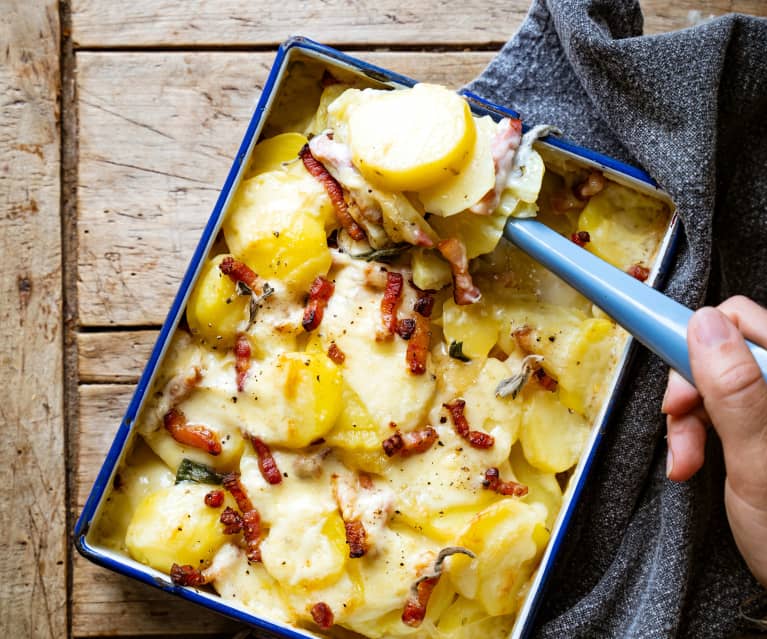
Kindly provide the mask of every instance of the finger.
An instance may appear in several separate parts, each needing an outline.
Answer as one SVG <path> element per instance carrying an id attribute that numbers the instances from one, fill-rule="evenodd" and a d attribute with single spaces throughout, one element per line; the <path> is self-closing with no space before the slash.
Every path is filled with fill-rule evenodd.
<path id="1" fill-rule="evenodd" d="M 688 326 L 688 343 L 692 373 L 708 414 L 722 441 L 728 473 L 733 489 L 747 492 L 755 498 L 762 499 L 767 485 L 767 470 L 765 464 L 767 453 L 767 385 L 739 330 L 721 311 L 711 308 L 703 308 L 693 315 Z"/>
<path id="2" fill-rule="evenodd" d="M 682 377 L 676 371 L 670 370 L 668 381 L 662 404 L 662 412 L 669 415 L 674 415 L 678 416 L 686 414 L 701 406 L 702 399 L 696 388 Z"/>
<path id="3" fill-rule="evenodd" d="M 735 295 L 716 307 L 729 318 L 746 338 L 763 346 L 767 347 L 767 310 L 747 297 Z"/>
<path id="4" fill-rule="evenodd" d="M 706 436 L 706 424 L 694 413 L 680 416 L 667 415 L 667 439 L 668 451 L 667 456 L 667 477 L 675 481 L 685 481 L 694 475 L 703 465 Z"/>

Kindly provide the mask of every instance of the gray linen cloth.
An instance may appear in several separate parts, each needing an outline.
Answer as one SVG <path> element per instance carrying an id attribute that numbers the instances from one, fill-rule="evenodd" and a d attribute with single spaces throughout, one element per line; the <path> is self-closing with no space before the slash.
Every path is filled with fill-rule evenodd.
<path id="1" fill-rule="evenodd" d="M 517 108 L 527 123 L 555 123 L 569 140 L 644 167 L 674 199 L 686 231 L 665 291 L 691 308 L 743 293 L 766 306 L 767 300 L 767 20 L 732 14 L 676 33 L 641 37 L 643 21 L 637 2 L 616 0 L 536 0 L 524 24 L 490 65 L 468 88 L 491 101 Z M 710 434 L 705 468 L 686 484 L 674 484 L 665 478 L 665 423 L 659 409 L 668 370 L 641 347 L 633 364 L 626 393 L 610 425 L 556 567 L 537 623 L 536 637 L 728 637 L 750 629 L 740 614 L 742 602 L 762 591 L 739 556 L 728 527 L 723 504 L 723 467 L 719 442 Z"/>

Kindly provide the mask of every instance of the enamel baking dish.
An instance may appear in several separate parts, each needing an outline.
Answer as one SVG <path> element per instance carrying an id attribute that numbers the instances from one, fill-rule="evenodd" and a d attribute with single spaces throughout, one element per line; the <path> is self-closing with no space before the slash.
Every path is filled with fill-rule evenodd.
<path id="1" fill-rule="evenodd" d="M 148 362 L 74 531 L 76 547 L 85 557 L 102 566 L 170 592 L 259 629 L 262 633 L 280 637 L 310 637 L 316 635 L 261 618 L 220 598 L 215 594 L 189 587 L 175 586 L 168 576 L 96 543 L 91 525 L 98 517 L 108 496 L 118 467 L 133 444 L 135 423 L 172 336 L 184 313 L 186 302 L 203 263 L 219 231 L 229 203 L 247 167 L 250 155 L 261 134 L 281 116 L 280 99 L 290 93 L 290 68 L 297 63 L 320 63 L 332 73 L 361 78 L 372 87 L 408 87 L 416 84 L 413 80 L 351 57 L 302 37 L 295 37 L 285 42 L 279 49 L 274 63 L 225 183 L 203 232 Z M 511 637 L 518 638 L 529 634 L 533 625 L 535 612 L 543 597 L 545 585 L 598 447 L 602 432 L 608 427 L 611 410 L 620 394 L 629 364 L 633 343 L 628 339 L 601 410 L 592 428 L 588 442 L 571 478 L 548 545 L 528 593 L 519 610 Z M 672 258 L 678 226 L 671 201 L 643 171 L 560 139 L 549 137 L 536 144 L 547 149 L 547 156 L 559 154 L 582 166 L 598 168 L 613 181 L 625 184 L 640 192 L 662 199 L 672 210 L 671 220 L 658 252 L 647 283 L 655 287 L 660 285 Z M 476 115 L 489 115 L 496 119 L 508 116 L 519 117 L 515 112 L 488 102 L 468 92 L 463 93 Z"/>

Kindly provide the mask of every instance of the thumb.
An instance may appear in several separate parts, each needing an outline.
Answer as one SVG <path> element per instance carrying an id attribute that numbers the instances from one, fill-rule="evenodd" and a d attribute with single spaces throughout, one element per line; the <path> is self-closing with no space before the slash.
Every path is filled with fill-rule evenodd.
<path id="1" fill-rule="evenodd" d="M 754 498 L 756 503 L 765 501 L 767 445 L 767 384 L 740 331 L 721 311 L 707 307 L 695 312 L 688 325 L 688 345 L 693 376 L 709 416 L 722 441 L 729 480 L 733 488 L 745 499 Z"/>

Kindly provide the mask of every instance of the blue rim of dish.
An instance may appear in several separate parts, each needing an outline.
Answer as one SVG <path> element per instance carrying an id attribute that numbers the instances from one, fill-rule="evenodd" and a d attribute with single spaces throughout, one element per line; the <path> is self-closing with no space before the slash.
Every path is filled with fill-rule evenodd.
<path id="1" fill-rule="evenodd" d="M 180 596 L 224 615 L 278 636 L 300 639 L 307 636 L 286 627 L 278 626 L 264 619 L 202 595 L 196 589 L 177 586 L 148 572 L 111 557 L 90 545 L 86 538 L 92 521 L 118 463 L 158 363 L 183 311 L 188 292 L 206 255 L 217 231 L 224 207 L 241 170 L 284 66 L 292 49 L 302 49 L 347 65 L 376 81 L 413 87 L 415 80 L 353 57 L 302 36 L 293 36 L 279 46 L 274 62 L 231 168 L 192 257 L 132 398 L 74 529 L 74 544 L 83 556 L 101 566 Z M 521 636 L 527 636 L 531 630 L 559 549 L 600 444 L 604 427 L 609 420 L 635 351 L 633 341 L 603 416 L 600 430 L 583 464 L 583 472 L 566 507 L 557 536 L 551 540 L 551 560 L 544 566 L 539 588 L 533 595 L 533 600 L 521 630 Z M 643 170 L 557 137 L 549 136 L 543 140 L 550 145 L 657 188 L 655 181 Z M 475 112 L 503 117 L 520 117 L 518 112 L 491 102 L 467 90 L 460 90 Z M 671 266 L 679 234 L 675 230 L 661 260 L 653 287 L 661 286 Z"/>

